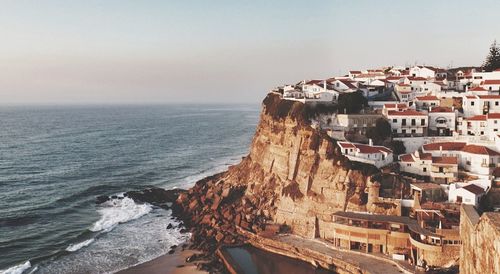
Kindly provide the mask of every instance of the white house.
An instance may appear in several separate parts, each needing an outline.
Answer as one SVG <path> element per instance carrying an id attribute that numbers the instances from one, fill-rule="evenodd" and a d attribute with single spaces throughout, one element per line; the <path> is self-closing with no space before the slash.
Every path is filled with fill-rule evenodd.
<path id="1" fill-rule="evenodd" d="M 500 80 L 500 69 L 497 69 L 497 70 L 490 72 L 472 72 L 472 84 L 476 85 L 476 86 L 481 84 L 481 82 L 489 80 Z"/>
<path id="2" fill-rule="evenodd" d="M 480 83 L 481 87 L 491 92 L 497 91 L 495 92 L 500 92 L 500 78 L 498 79 L 485 80 Z"/>
<path id="3" fill-rule="evenodd" d="M 405 103 L 387 103 L 383 105 L 382 112 L 383 115 L 387 116 L 388 112 L 391 111 L 401 111 L 405 110 L 409 108 L 407 104 Z"/>
<path id="4" fill-rule="evenodd" d="M 440 100 L 438 97 L 434 96 L 428 96 L 417 96 L 414 101 L 415 103 L 416 108 L 419 110 L 427 110 L 431 107 L 435 107 L 440 106 Z"/>
<path id="5" fill-rule="evenodd" d="M 376 146 L 372 145 L 371 140 L 369 145 L 363 144 L 347 142 L 337 142 L 337 143 L 341 150 L 342 154 L 346 156 L 349 160 L 354 161 L 371 164 L 379 168 L 389 164 L 393 162 L 393 153 L 390 149 L 383 146 Z"/>
<path id="6" fill-rule="evenodd" d="M 468 88 L 467 89 L 466 94 L 471 95 L 488 95 L 489 93 L 490 92 L 486 89 L 480 86 L 476 86 L 478 87 Z"/>
<path id="7" fill-rule="evenodd" d="M 454 184 L 450 185 L 448 196 L 448 201 L 452 203 L 460 203 L 473 205 L 478 206 L 481 198 L 486 194 L 485 190 L 481 187 L 472 183 L 464 186 L 462 186 L 459 184 Z"/>
<path id="8" fill-rule="evenodd" d="M 440 86 L 442 85 L 432 82 L 427 82 L 426 80 L 426 84 L 413 84 L 411 85 L 413 89 L 416 93 L 423 94 L 435 94 L 440 92 L 442 87 Z"/>
<path id="9" fill-rule="evenodd" d="M 487 123 L 486 115 L 477 115 L 468 118 L 464 118 L 461 124 L 462 127 L 460 131 L 462 135 L 475 136 L 485 136 L 486 129 Z"/>
<path id="10" fill-rule="evenodd" d="M 425 153 L 431 153 L 433 157 L 434 156 L 446 156 L 461 157 L 461 150 L 466 146 L 466 142 L 433 142 L 435 143 L 430 143 L 422 145 L 422 151 Z"/>
<path id="11" fill-rule="evenodd" d="M 452 136 L 455 131 L 456 121 L 456 113 L 453 107 L 452 108 L 448 107 L 430 107 L 428 114 L 429 118 L 429 127 L 428 125 L 429 134 L 440 136 Z"/>
<path id="12" fill-rule="evenodd" d="M 388 111 L 387 116 L 392 129 L 393 135 L 398 136 L 405 137 L 412 136 L 425 136 L 427 133 L 428 122 L 428 118 L 427 114 L 410 109 L 408 109 L 401 111 Z"/>
<path id="13" fill-rule="evenodd" d="M 329 83 L 332 88 L 338 91 L 355 91 L 357 88 L 356 82 L 354 81 L 343 79 L 334 79 Z"/>
<path id="14" fill-rule="evenodd" d="M 411 154 L 405 154 L 400 156 L 400 171 L 433 180 L 434 182 L 443 183 L 448 183 L 454 181 L 458 174 L 458 158 L 451 156 L 434 156 L 430 153 L 421 153 L 417 151 Z"/>
<path id="15" fill-rule="evenodd" d="M 414 77 L 422 77 L 427 79 L 430 78 L 436 78 L 435 71 L 426 67 L 422 66 L 415 66 L 411 68 L 410 69 L 410 75 Z"/>
<path id="16" fill-rule="evenodd" d="M 497 166 L 499 162 L 500 158 L 500 153 L 489 148 L 484 146 L 476 145 L 466 145 L 461 151 L 460 164 L 465 170 L 475 174 L 482 175 L 490 175 Z"/>
<path id="17" fill-rule="evenodd" d="M 495 140 L 495 139 L 500 133 L 500 113 L 490 113 L 488 114 L 487 115 L 487 121 L 486 134 L 490 140 Z"/>
<path id="18" fill-rule="evenodd" d="M 482 115 L 488 113 L 500 113 L 500 95 L 467 95 L 463 97 L 463 101 L 462 105 L 464 114 L 467 117 L 478 115 Z"/>

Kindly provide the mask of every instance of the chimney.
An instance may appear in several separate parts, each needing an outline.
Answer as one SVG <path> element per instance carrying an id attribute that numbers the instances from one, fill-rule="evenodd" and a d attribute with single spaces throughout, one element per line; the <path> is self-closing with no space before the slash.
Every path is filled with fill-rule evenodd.
<path id="1" fill-rule="evenodd" d="M 327 84 L 325 79 L 324 81 L 324 89 L 326 92 L 327 88 Z"/>
<path id="2" fill-rule="evenodd" d="M 440 152 L 440 156 L 444 155 L 443 154 L 442 150 L 442 146 L 439 147 Z"/>
<path id="3" fill-rule="evenodd" d="M 369 140 L 369 146 L 373 146 L 373 142 L 371 138 Z"/>

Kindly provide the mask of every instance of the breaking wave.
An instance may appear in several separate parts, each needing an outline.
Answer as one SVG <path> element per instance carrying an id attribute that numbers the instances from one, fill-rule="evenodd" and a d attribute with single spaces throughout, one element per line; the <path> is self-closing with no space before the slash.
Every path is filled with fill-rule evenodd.
<path id="1" fill-rule="evenodd" d="M 119 197 L 119 199 L 113 199 L 106 202 L 100 205 L 98 212 L 101 216 L 101 217 L 98 221 L 94 223 L 90 230 L 94 232 L 102 231 L 107 232 L 111 231 L 116 225 L 130 221 L 138 218 L 148 213 L 152 210 L 152 206 L 148 204 L 136 204 L 131 198 L 125 197 Z"/>
<path id="2" fill-rule="evenodd" d="M 91 244 L 96 239 L 91 239 L 78 243 L 69 245 L 66 249 L 66 251 L 73 252 L 78 250 Z"/>
<path id="3" fill-rule="evenodd" d="M 14 266 L 5 270 L 1 270 L 0 273 L 1 274 L 21 274 L 28 269 L 31 268 L 31 264 L 30 261 L 26 261 L 25 263 Z"/>

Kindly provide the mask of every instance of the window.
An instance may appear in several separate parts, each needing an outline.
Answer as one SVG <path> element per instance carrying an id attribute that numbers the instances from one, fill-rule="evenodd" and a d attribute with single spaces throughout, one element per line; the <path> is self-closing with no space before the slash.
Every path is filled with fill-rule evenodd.
<path id="1" fill-rule="evenodd" d="M 444 172 L 444 168 L 443 167 L 439 167 L 439 172 L 442 173 Z"/>
<path id="2" fill-rule="evenodd" d="M 423 172 L 426 172 L 427 170 L 427 168 L 425 166 L 423 169 Z"/>
<path id="3" fill-rule="evenodd" d="M 495 106 L 498 106 L 499 104 L 499 102 L 497 101 L 495 101 Z M 491 89 L 490 88 L 490 90 L 491 90 Z"/>
<path id="4" fill-rule="evenodd" d="M 393 124 L 394 123 L 397 123 L 397 119 L 392 119 Z"/>
<path id="5" fill-rule="evenodd" d="M 406 124 L 406 119 L 402 119 L 402 125 L 405 126 Z"/>
<path id="6" fill-rule="evenodd" d="M 421 119 L 421 125 L 424 126 L 425 124 L 425 119 Z"/>
<path id="7" fill-rule="evenodd" d="M 411 131 L 413 134 L 416 133 L 416 129 L 412 129 Z"/>
<path id="8" fill-rule="evenodd" d="M 411 120 L 411 125 L 414 126 L 416 125 L 416 120 L 414 119 Z"/>
<path id="9" fill-rule="evenodd" d="M 474 102 L 472 100 L 470 104 L 472 106 L 474 106 Z"/>

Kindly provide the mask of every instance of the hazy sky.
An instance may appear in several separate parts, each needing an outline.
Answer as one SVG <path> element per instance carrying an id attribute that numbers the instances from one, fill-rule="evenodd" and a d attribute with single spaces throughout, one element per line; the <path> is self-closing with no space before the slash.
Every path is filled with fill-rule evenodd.
<path id="1" fill-rule="evenodd" d="M 420 63 L 442 66 L 481 65 L 492 41 L 500 38 L 500 0 L 486 1 L 289 1 L 235 1 L 204 0 L 200 1 L 145 1 L 98 1 L 2 0 L 0 6 L 0 103 L 159 103 L 182 102 L 259 102 L 270 88 L 281 84 L 314 78 L 323 78 L 346 73 L 349 69 Z"/>

